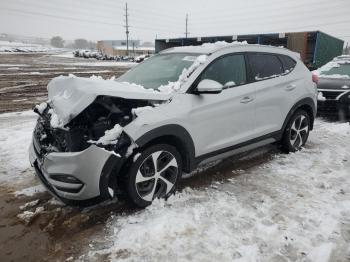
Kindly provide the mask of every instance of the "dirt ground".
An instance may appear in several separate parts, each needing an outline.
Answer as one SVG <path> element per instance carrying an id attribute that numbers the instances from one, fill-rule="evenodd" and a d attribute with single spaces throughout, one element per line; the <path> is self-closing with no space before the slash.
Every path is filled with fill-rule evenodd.
<path id="1" fill-rule="evenodd" d="M 10 54 L 1 53 L 0 56 L 0 113 L 25 110 L 30 109 L 37 103 L 47 100 L 47 91 L 46 87 L 49 81 L 55 76 L 73 74 L 86 77 L 93 75 L 98 75 L 104 78 L 109 78 L 113 76 L 119 76 L 129 68 L 127 67 L 110 66 L 109 62 L 107 66 L 103 66 L 102 62 L 98 63 L 102 66 L 94 66 L 98 61 L 93 59 L 75 58 L 69 58 L 54 56 L 50 54 L 36 53 Z"/>
<path id="2" fill-rule="evenodd" d="M 103 234 L 105 220 L 109 217 L 108 213 L 120 210 L 127 213 L 128 207 L 121 208 L 121 203 L 96 207 L 90 211 L 86 210 L 82 213 L 80 209 L 68 208 L 62 209 L 60 203 L 52 203 L 48 200 L 53 198 L 47 193 L 41 193 L 32 197 L 13 197 L 14 188 L 0 186 L 0 261 L 50 261 L 55 260 L 59 261 L 79 253 L 78 249 L 83 247 L 87 236 Z M 131 67 L 125 66 L 113 66 L 109 61 L 105 67 L 102 62 L 93 59 L 73 58 L 66 58 L 44 53 L 2 54 L 0 56 L 0 113 L 19 111 L 30 109 L 36 104 L 47 100 L 47 83 L 56 76 L 72 74 L 85 77 L 95 75 L 107 78 L 120 75 Z M 19 220 L 17 216 L 21 211 L 20 207 L 39 197 L 39 202 L 30 208 L 21 209 L 25 211 L 35 210 L 35 206 L 45 203 L 45 212 L 35 217 L 28 223 Z M 81 243 L 76 245 L 71 243 Z"/>
<path id="3" fill-rule="evenodd" d="M 63 206 L 57 201 L 53 199 L 49 193 L 45 192 L 38 193 L 33 196 L 15 196 L 16 188 L 0 187 L 0 261 L 69 261 L 72 256 L 75 260 L 81 254 L 87 254 L 90 248 L 102 249 L 107 247 L 104 241 L 98 242 L 98 239 L 103 239 L 106 234 L 108 220 L 113 217 L 138 213 L 139 209 L 131 207 L 121 201 L 111 201 L 96 206 L 83 209 Z M 242 175 L 242 171 L 246 171 L 267 162 L 274 153 L 278 152 L 276 147 L 272 146 L 250 158 L 239 160 L 243 155 L 228 159 L 216 165 L 205 170 L 200 170 L 191 177 L 183 179 L 179 187 L 179 192 L 187 187 L 195 189 L 203 189 L 209 186 L 214 182 L 222 183 L 236 176 Z M 44 211 L 26 222 L 18 218 L 18 214 L 28 211 L 34 212 L 37 206 L 44 207 Z M 106 255 L 94 256 L 95 261 L 109 261 Z M 39 182 L 34 177 L 27 182 L 30 186 Z M 35 200 L 35 205 L 25 209 L 24 205 Z M 83 261 L 91 261 L 83 255 L 79 259 Z M 232 172 L 233 167 L 238 172 Z M 91 242 L 91 238 L 97 241 Z M 32 172 L 31 169 L 25 172 Z"/>

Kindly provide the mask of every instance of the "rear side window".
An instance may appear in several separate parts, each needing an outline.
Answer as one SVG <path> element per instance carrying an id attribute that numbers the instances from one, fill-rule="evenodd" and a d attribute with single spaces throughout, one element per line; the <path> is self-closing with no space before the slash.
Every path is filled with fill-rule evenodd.
<path id="1" fill-rule="evenodd" d="M 246 83 L 246 73 L 245 60 L 244 55 L 240 54 L 235 55 L 230 55 L 219 58 L 209 65 L 203 72 L 199 80 L 207 79 L 214 80 L 220 83 L 226 87 L 231 87 L 237 85 L 241 85 Z"/>
<path id="2" fill-rule="evenodd" d="M 296 61 L 289 57 L 285 55 L 279 55 L 279 57 L 282 62 L 285 73 L 286 72 L 292 71 L 296 65 Z"/>
<path id="3" fill-rule="evenodd" d="M 276 55 L 270 54 L 264 54 L 255 53 L 251 54 L 248 54 L 250 66 L 251 66 L 252 73 L 254 80 L 262 80 L 280 75 L 284 72 L 283 67 L 281 62 Z"/>

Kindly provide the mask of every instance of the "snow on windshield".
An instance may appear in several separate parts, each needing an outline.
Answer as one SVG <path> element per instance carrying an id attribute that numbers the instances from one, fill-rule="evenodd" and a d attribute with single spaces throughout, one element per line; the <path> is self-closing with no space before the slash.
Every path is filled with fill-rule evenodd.
<path id="1" fill-rule="evenodd" d="M 345 79 L 350 79 L 350 58 L 349 60 L 345 59 L 339 59 L 339 57 L 334 59 L 330 62 L 321 67 L 313 72 L 313 73 L 317 74 L 320 78 L 327 78 L 342 79 L 347 78 Z"/>
<path id="2" fill-rule="evenodd" d="M 189 68 L 184 68 L 181 74 L 176 82 L 168 82 L 168 84 L 166 85 L 162 85 L 159 87 L 158 88 L 159 91 L 169 93 L 176 91 L 178 91 L 181 87 L 188 79 L 188 78 L 201 64 L 205 63 L 207 59 L 207 55 L 199 55 L 193 63 Z"/>

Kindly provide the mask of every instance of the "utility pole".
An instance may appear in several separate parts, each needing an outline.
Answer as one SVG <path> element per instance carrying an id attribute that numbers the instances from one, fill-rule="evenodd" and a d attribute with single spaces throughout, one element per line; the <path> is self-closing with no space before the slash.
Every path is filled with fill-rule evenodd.
<path id="1" fill-rule="evenodd" d="M 186 25 L 185 29 L 186 27 L 185 36 L 187 40 L 188 37 L 188 33 L 189 35 L 188 30 L 188 14 L 186 14 Z"/>
<path id="2" fill-rule="evenodd" d="M 128 16 L 128 6 L 126 2 L 125 11 L 125 21 L 126 25 L 125 23 L 126 32 L 125 30 L 126 34 L 126 38 L 127 52 L 127 56 L 129 56 L 129 31 Z"/>

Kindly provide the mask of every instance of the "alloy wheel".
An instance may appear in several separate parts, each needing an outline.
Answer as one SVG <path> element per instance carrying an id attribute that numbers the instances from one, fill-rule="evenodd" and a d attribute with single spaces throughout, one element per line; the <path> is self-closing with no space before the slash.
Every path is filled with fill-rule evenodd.
<path id="1" fill-rule="evenodd" d="M 309 129 L 309 123 L 307 118 L 303 115 L 299 115 L 294 121 L 291 127 L 290 134 L 290 143 L 296 150 L 300 149 L 305 142 L 307 138 Z"/>
<path id="2" fill-rule="evenodd" d="M 135 180 L 135 187 L 139 196 L 144 200 L 150 202 L 154 199 L 164 197 L 168 195 L 174 187 L 177 179 L 178 173 L 178 164 L 176 159 L 172 153 L 165 151 L 156 151 L 151 154 L 143 161 L 138 169 Z"/>

